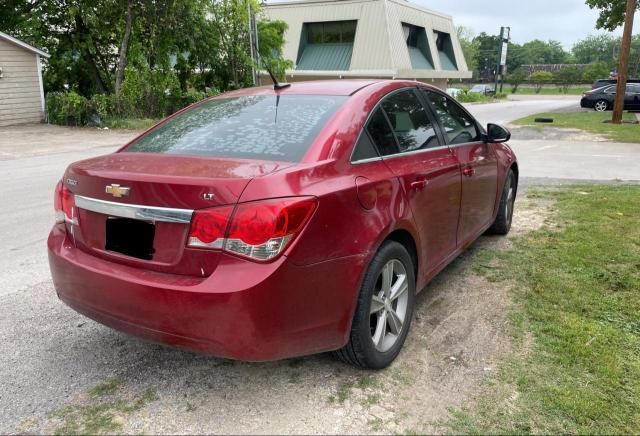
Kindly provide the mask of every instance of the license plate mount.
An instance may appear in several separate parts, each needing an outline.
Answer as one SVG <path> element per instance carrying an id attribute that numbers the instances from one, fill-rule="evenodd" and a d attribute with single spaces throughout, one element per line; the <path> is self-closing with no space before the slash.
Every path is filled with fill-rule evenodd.
<path id="1" fill-rule="evenodd" d="M 105 250 L 110 251 L 145 260 L 152 260 L 155 250 L 153 246 L 155 234 L 155 226 L 153 223 L 127 218 L 123 218 L 109 217 L 106 221 L 106 239 Z"/>

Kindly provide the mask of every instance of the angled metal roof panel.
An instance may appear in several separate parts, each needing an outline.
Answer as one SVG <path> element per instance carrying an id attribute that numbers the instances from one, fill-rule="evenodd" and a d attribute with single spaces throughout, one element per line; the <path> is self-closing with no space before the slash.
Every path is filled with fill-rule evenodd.
<path id="1" fill-rule="evenodd" d="M 429 61 L 419 49 L 415 47 L 408 47 L 409 55 L 411 63 L 413 69 L 419 69 L 432 70 L 434 69 L 433 65 Z"/>
<path id="2" fill-rule="evenodd" d="M 332 43 L 330 44 L 306 44 L 303 52 L 296 66 L 296 70 L 349 70 L 351 61 L 353 45 L 352 43 Z"/>

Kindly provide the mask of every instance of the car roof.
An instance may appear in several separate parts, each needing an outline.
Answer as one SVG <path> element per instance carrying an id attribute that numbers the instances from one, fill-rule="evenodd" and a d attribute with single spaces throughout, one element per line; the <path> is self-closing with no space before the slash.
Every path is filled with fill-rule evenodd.
<path id="1" fill-rule="evenodd" d="M 219 96 L 222 97 L 248 96 L 263 95 L 332 95 L 349 96 L 364 88 L 377 83 L 384 82 L 384 80 L 363 80 L 342 79 L 338 80 L 323 80 L 299 82 L 291 83 L 291 86 L 275 91 L 272 84 L 259 87 L 248 88 L 227 92 Z M 263 78 L 263 82 L 269 80 Z"/>

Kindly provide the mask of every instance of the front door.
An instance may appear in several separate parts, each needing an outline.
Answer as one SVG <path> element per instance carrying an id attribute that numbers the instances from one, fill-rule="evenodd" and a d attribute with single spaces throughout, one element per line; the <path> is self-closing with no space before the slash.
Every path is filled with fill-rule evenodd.
<path id="1" fill-rule="evenodd" d="M 413 213 L 420 238 L 419 258 L 426 260 L 421 263 L 420 277 L 424 277 L 439 267 L 456 248 L 456 239 L 460 200 L 460 176 L 458 162 L 439 135 L 429 112 L 424 107 L 415 88 L 401 90 L 387 96 L 374 112 L 368 125 L 367 130 L 376 144 L 387 166 L 401 182 Z"/>
<path id="2" fill-rule="evenodd" d="M 424 91 L 434 110 L 444 132 L 446 141 L 459 163 L 462 176 L 462 193 L 460 219 L 458 230 L 458 245 L 464 245 L 472 241 L 491 223 L 496 205 L 497 195 L 497 174 L 498 170 L 497 159 L 492 145 L 485 142 L 474 118 L 456 102 L 441 93 L 425 89 Z"/>

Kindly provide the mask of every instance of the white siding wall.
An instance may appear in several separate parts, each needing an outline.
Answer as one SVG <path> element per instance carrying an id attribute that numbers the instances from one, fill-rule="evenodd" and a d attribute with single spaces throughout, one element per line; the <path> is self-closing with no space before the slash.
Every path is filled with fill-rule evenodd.
<path id="1" fill-rule="evenodd" d="M 42 121 L 43 116 L 37 60 L 37 55 L 5 40 L 0 39 L 0 65 L 3 71 L 3 76 L 0 80 L 0 126 Z"/>

